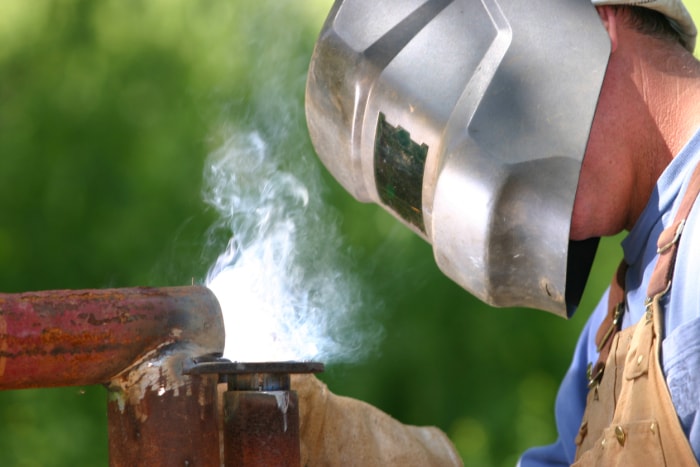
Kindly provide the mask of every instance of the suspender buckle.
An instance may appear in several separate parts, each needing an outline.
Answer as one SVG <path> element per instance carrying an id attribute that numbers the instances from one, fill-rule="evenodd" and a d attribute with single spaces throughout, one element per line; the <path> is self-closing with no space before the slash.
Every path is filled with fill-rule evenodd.
<path id="1" fill-rule="evenodd" d="M 668 250 L 679 240 L 684 228 L 685 223 L 687 219 L 682 219 L 679 223 L 676 229 L 674 237 L 667 243 L 662 246 L 658 247 L 657 254 L 661 254 Z"/>
<path id="2" fill-rule="evenodd" d="M 608 341 L 620 327 L 620 321 L 625 309 L 625 305 L 624 300 L 616 305 L 613 315 L 613 320 L 603 337 L 597 346 L 597 350 L 599 354 Z"/>
<path id="3" fill-rule="evenodd" d="M 605 366 L 604 362 L 597 362 L 594 367 L 593 363 L 589 363 L 587 369 L 588 389 L 591 389 L 599 384 L 602 378 Z"/>

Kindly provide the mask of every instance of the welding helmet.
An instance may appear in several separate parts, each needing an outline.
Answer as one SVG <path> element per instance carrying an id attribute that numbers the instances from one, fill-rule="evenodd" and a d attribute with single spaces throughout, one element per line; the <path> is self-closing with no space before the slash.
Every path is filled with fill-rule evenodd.
<path id="1" fill-rule="evenodd" d="M 581 296 L 597 245 L 597 239 L 580 242 L 569 241 L 570 222 L 579 173 L 610 51 L 608 36 L 590 0 L 336 0 L 324 25 L 312 56 L 306 88 L 306 115 L 311 140 L 322 162 L 345 189 L 362 202 L 376 202 L 433 245 L 435 260 L 443 273 L 482 300 L 495 306 L 521 306 L 546 310 L 562 316 L 571 315 Z"/>

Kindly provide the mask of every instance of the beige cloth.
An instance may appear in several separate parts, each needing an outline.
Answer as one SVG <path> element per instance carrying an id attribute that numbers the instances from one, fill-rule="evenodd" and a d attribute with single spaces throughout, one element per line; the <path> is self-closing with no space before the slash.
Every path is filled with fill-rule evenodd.
<path id="1" fill-rule="evenodd" d="M 312 375 L 292 375 L 292 388 L 297 392 L 299 400 L 301 451 L 301 466 L 320 466 L 459 466 L 463 465 L 453 445 L 444 433 L 436 428 L 404 425 L 380 410 L 359 400 L 338 396 L 330 392 L 325 384 Z"/>
<path id="2" fill-rule="evenodd" d="M 660 293 L 648 308 L 646 316 L 636 325 L 622 331 L 615 336 L 600 384 L 589 391 L 586 409 L 577 439 L 576 467 L 591 466 L 697 466 L 693 452 L 680 424 L 668 390 L 659 360 L 661 341 L 661 310 L 659 305 Z"/>

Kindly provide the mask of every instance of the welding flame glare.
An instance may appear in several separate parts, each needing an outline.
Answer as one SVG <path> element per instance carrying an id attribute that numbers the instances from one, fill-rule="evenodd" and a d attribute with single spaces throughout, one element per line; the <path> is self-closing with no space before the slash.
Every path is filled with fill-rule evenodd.
<path id="1" fill-rule="evenodd" d="M 309 190 L 296 175 L 281 169 L 274 153 L 258 132 L 234 134 L 222 148 L 210 156 L 205 173 L 205 201 L 219 212 L 222 222 L 216 227 L 233 233 L 233 237 L 208 274 L 206 284 L 216 295 L 223 310 L 226 332 L 225 357 L 235 361 L 279 361 L 296 360 L 345 361 L 357 359 L 367 348 L 353 323 L 352 314 L 360 305 L 359 288 L 352 278 L 342 272 L 339 239 L 331 222 L 323 214 L 324 207 L 314 198 L 310 204 Z"/>

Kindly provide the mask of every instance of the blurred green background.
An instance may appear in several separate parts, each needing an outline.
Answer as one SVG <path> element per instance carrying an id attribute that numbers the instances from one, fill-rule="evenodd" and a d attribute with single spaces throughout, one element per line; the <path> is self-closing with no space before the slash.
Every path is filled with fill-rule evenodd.
<path id="1" fill-rule="evenodd" d="M 200 282 L 222 245 L 205 246 L 205 236 L 216 217 L 201 201 L 202 170 L 206 156 L 218 147 L 232 128 L 256 131 L 287 150 L 291 166 L 296 158 L 315 161 L 305 128 L 303 101 L 306 68 L 317 35 L 331 0 L 151 0 L 147 2 L 131 0 L 1 0 L 0 5 L 0 288 L 4 293 L 46 289 L 176 285 Z M 553 398 L 584 320 L 606 285 L 619 258 L 618 238 L 604 243 L 580 312 L 570 322 L 534 310 L 490 309 L 444 278 L 434 266 L 430 247 L 378 208 L 355 202 L 319 167 L 327 188 L 320 195 L 337 210 L 344 243 L 367 294 L 361 305 L 384 330 L 370 358 L 357 363 L 332 365 L 322 377 L 334 392 L 364 399 L 407 423 L 439 426 L 451 437 L 468 465 L 513 466 L 520 451 L 530 446 L 554 441 Z M 0 466 L 107 465 L 106 390 L 96 387 L 0 391 Z"/>

